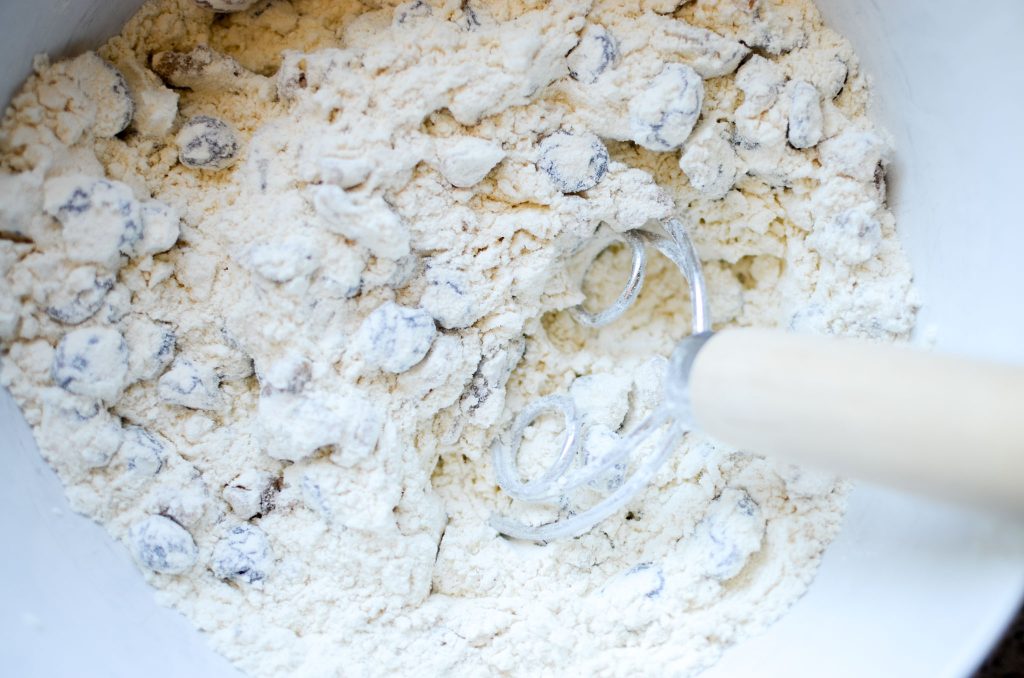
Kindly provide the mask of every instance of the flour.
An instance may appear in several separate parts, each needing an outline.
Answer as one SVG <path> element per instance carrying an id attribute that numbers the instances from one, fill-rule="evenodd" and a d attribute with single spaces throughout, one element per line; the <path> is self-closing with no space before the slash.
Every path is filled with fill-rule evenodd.
<path id="1" fill-rule="evenodd" d="M 34 428 L 41 452 L 62 477 L 72 504 L 123 542 L 164 602 L 181 610 L 240 668 L 253 675 L 689 675 L 712 663 L 726 647 L 772 623 L 803 593 L 842 518 L 844 483 L 689 436 L 649 486 L 622 511 L 578 539 L 542 545 L 503 540 L 486 523 L 493 511 L 540 523 L 576 509 L 571 505 L 518 506 L 496 489 L 487 451 L 529 401 L 546 394 L 568 394 L 589 425 L 583 454 L 599 458 L 658 404 L 668 353 L 689 328 L 685 283 L 671 262 L 652 256 L 645 290 L 624 317 L 600 331 L 578 326 L 567 309 L 612 301 L 628 272 L 628 247 L 599 255 L 581 290 L 577 252 L 673 215 L 683 217 L 704 263 L 715 321 L 892 340 L 908 334 L 916 313 L 909 272 L 885 203 L 884 168 L 892 151 L 865 115 L 869 91 L 848 44 L 826 28 L 809 2 L 612 0 L 341 3 L 322 0 L 153 0 L 98 52 L 55 64 L 42 57 L 0 126 L 0 339 L 4 347 L 1 377 Z M 528 470 L 549 463 L 561 425 L 544 417 L 526 431 L 520 464 Z M 589 490 L 599 497 L 623 481 L 614 467 Z"/>

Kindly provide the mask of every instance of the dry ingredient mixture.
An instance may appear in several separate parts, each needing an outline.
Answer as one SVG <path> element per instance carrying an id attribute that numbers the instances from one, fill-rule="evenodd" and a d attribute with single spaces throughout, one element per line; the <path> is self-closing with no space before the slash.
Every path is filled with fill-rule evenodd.
<path id="1" fill-rule="evenodd" d="M 688 675 L 713 662 L 725 647 L 773 622 L 805 589 L 842 516 L 844 484 L 690 436 L 648 489 L 624 511 L 578 539 L 542 545 L 507 541 L 486 524 L 492 510 L 542 522 L 573 507 L 518 507 L 496 489 L 487 453 L 515 413 L 540 394 L 569 393 L 589 420 L 588 447 L 612 442 L 657 404 L 664 358 L 688 329 L 685 281 L 659 254 L 638 304 L 618 323 L 598 331 L 581 328 L 564 311 L 584 299 L 611 300 L 627 273 L 629 252 L 613 248 L 601 256 L 582 289 L 571 255 L 597 238 L 682 215 L 702 257 L 719 325 L 755 325 L 892 340 L 908 334 L 916 311 L 907 267 L 885 204 L 886 139 L 865 116 L 869 93 L 849 44 L 826 27 L 807 0 L 434 0 L 401 3 L 324 0 L 152 0 L 98 52 L 51 64 L 45 56 L 7 112 L 0 135 L 0 332 L 3 384 L 16 398 L 75 507 L 123 542 L 160 595 L 208 633 L 213 646 L 253 676 L 510 675 Z M 558 434 L 557 421 L 541 420 L 526 440 L 541 453 Z"/>

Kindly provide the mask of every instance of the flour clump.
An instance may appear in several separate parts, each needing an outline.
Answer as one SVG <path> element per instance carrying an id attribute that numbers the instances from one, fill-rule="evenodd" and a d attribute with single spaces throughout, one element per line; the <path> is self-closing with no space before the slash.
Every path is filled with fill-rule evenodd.
<path id="1" fill-rule="evenodd" d="M 538 168 L 545 172 L 554 186 L 563 193 L 576 193 L 590 189 L 597 185 L 606 173 L 609 159 L 607 150 L 602 142 L 592 133 L 576 134 L 565 131 L 560 131 L 545 138 L 540 145 L 540 158 L 537 164 Z"/>
<path id="2" fill-rule="evenodd" d="M 108 328 L 84 328 L 66 333 L 57 347 L 51 371 L 53 382 L 70 393 L 93 397 L 110 402 L 116 400 L 126 384 L 128 372 L 128 359 L 127 346 L 122 335 L 116 330 Z"/>
<path id="3" fill-rule="evenodd" d="M 183 573 L 191 567 L 197 558 L 197 548 L 190 534 L 178 524 L 167 517 L 156 515 L 135 524 L 129 532 L 129 539 L 133 553 L 140 564 L 157 573 L 174 575 Z"/>
<path id="4" fill-rule="evenodd" d="M 199 169 L 219 170 L 228 167 L 234 163 L 239 149 L 239 145 L 234 132 L 227 123 L 211 116 L 199 115 L 188 120 L 182 127 L 177 137 L 180 161 L 187 167 Z"/>

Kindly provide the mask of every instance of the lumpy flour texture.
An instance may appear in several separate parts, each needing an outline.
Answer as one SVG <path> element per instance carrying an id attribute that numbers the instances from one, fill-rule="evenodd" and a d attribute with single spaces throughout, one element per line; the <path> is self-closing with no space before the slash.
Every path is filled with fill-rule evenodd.
<path id="1" fill-rule="evenodd" d="M 598 258 L 582 289 L 574 253 L 676 214 L 685 221 L 704 264 L 716 326 L 763 326 L 893 341 L 911 330 L 915 308 L 909 272 L 885 204 L 886 138 L 867 119 L 868 88 L 850 48 L 803 0 L 624 0 L 389 2 L 154 0 L 99 51 L 52 64 L 44 56 L 9 108 L 0 132 L 0 331 L 3 385 L 15 396 L 76 509 L 102 523 L 130 552 L 162 601 L 184 612 L 238 667 L 254 676 L 513 675 L 688 675 L 712 663 L 727 646 L 776 620 L 806 588 L 842 517 L 844 484 L 689 435 L 652 484 L 622 511 L 580 538 L 541 545 L 504 539 L 486 524 L 495 510 L 540 524 L 574 506 L 519 506 L 496 488 L 488 452 L 515 414 L 538 395 L 569 394 L 587 421 L 587 453 L 613 443 L 658 403 L 664 358 L 689 328 L 685 281 L 657 254 L 638 304 L 612 326 L 592 331 L 575 324 L 566 308 L 611 301 L 628 272 L 628 249 L 612 247 Z M 550 454 L 560 430 L 552 417 L 529 429 L 522 463 Z"/>

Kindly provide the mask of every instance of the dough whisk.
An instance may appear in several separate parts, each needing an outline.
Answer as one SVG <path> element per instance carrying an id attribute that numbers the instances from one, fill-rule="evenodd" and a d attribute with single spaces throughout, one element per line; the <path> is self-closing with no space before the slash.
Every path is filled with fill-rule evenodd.
<path id="1" fill-rule="evenodd" d="M 690 287 L 691 333 L 678 344 L 670 360 L 662 400 L 651 414 L 603 455 L 590 458 L 583 449 L 584 425 L 569 396 L 555 395 L 540 398 L 521 411 L 512 424 L 506 444 L 499 440 L 492 451 L 494 471 L 499 487 L 512 498 L 527 503 L 556 503 L 633 462 L 636 469 L 608 494 L 587 509 L 541 525 L 531 525 L 503 515 L 492 515 L 490 525 L 506 536 L 542 542 L 581 535 L 623 507 L 650 482 L 689 431 L 699 431 L 736 448 L 781 457 L 913 490 L 1005 509 L 1024 510 L 1024 369 L 942 356 L 902 347 L 760 329 L 728 329 L 713 333 L 705 282 L 698 256 L 680 219 L 668 219 L 662 224 L 667 236 L 640 229 L 618 234 L 632 251 L 631 273 L 621 293 L 611 307 L 593 314 L 580 305 L 570 310 L 575 321 L 587 327 L 603 327 L 620 317 L 635 301 L 644 283 L 648 247 L 653 247 L 678 266 Z M 525 431 L 540 415 L 561 412 L 565 422 L 559 450 L 545 472 L 524 481 L 517 460 Z"/>

